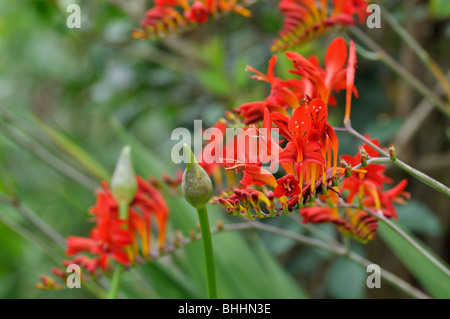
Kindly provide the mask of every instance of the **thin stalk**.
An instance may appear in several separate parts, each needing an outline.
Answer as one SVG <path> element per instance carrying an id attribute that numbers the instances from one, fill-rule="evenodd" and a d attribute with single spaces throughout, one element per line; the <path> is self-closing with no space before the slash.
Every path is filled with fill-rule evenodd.
<path id="1" fill-rule="evenodd" d="M 56 262 L 60 262 L 60 257 L 58 253 L 47 243 L 30 231 L 14 221 L 7 217 L 3 214 L 0 214 L 0 221 L 2 222 L 12 230 L 27 240 L 31 243 L 42 249 L 52 260 Z"/>
<path id="2" fill-rule="evenodd" d="M 317 240 L 313 239 L 268 225 L 257 222 L 252 222 L 255 229 L 258 229 L 292 239 L 307 245 L 325 250 L 336 255 L 348 258 L 350 260 L 364 267 L 374 263 L 351 251 L 348 251 L 346 247 L 342 245 L 326 245 Z M 382 268 L 380 274 L 382 278 L 408 295 L 414 298 L 421 299 L 431 299 L 431 297 L 411 285 L 387 270 Z"/>
<path id="3" fill-rule="evenodd" d="M 375 216 L 379 219 L 389 227 L 396 232 L 402 237 L 412 246 L 420 253 L 424 256 L 437 267 L 446 274 L 450 277 L 450 270 L 446 266 L 441 263 L 433 256 L 426 250 L 420 245 L 416 242 L 400 228 L 395 224 L 391 221 L 382 215 L 382 211 L 377 214 L 371 212 L 371 216 Z M 367 213 L 370 211 L 366 209 Z"/>
<path id="4" fill-rule="evenodd" d="M 200 226 L 204 257 L 205 259 L 207 282 L 208 299 L 217 299 L 217 292 L 215 271 L 215 267 L 213 251 L 211 235 L 207 209 L 206 206 L 204 206 L 197 209 Z"/>
<path id="5" fill-rule="evenodd" d="M 114 270 L 113 276 L 111 281 L 109 290 L 107 294 L 106 299 L 116 299 L 119 291 L 121 274 L 124 267 L 120 264 L 116 264 Z"/>
<path id="6" fill-rule="evenodd" d="M 33 211 L 18 200 L 2 193 L 0 193 L 0 201 L 15 208 L 20 214 L 38 230 L 50 240 L 58 245 L 60 248 L 65 249 L 66 242 L 64 237 L 56 231 L 44 221 Z"/>
<path id="7" fill-rule="evenodd" d="M 263 231 L 287 238 L 308 246 L 326 251 L 335 255 L 342 256 L 364 267 L 375 263 L 351 251 L 352 252 L 347 253 L 347 249 L 339 243 L 333 244 L 332 243 L 326 244 L 319 240 L 296 233 L 288 231 L 269 225 L 264 224 L 256 221 L 248 221 L 250 222 L 245 222 L 227 225 L 223 225 L 220 227 L 211 228 L 211 234 L 215 234 L 224 231 L 236 231 L 249 230 L 253 229 Z M 407 295 L 414 298 L 423 299 L 428 299 L 432 298 L 394 274 L 382 268 L 381 269 L 381 277 L 393 286 L 404 292 Z M 172 245 L 168 243 L 163 252 L 157 252 L 152 255 L 150 261 L 154 261 L 161 257 L 171 253 L 191 243 L 202 239 L 201 234 L 196 234 L 195 236 L 184 238 L 185 237 L 177 238 L 177 243 Z"/>
<path id="8" fill-rule="evenodd" d="M 387 161 L 387 158 L 385 162 L 390 162 L 407 172 L 429 186 L 450 197 L 450 188 L 438 181 L 437 181 L 424 173 L 414 168 L 398 159 L 394 160 Z M 359 139 L 373 148 L 383 155 L 389 158 L 390 157 L 389 153 L 366 138 L 350 126 L 345 127 L 345 131 Z"/>
<path id="9" fill-rule="evenodd" d="M 57 171 L 79 183 L 81 185 L 91 190 L 97 188 L 97 183 L 64 161 L 54 155 L 41 145 L 37 142 L 32 140 L 29 136 L 25 136 L 23 132 L 18 133 L 15 129 L 11 128 L 6 122 L 5 125 L 0 125 L 0 127 L 6 134 L 10 138 L 20 145 L 21 145 L 32 153 L 46 162 Z"/>
<path id="10" fill-rule="evenodd" d="M 120 280 L 123 269 L 123 267 L 120 263 L 116 263 L 114 267 L 114 269 L 113 276 L 111 281 L 109 290 L 106 297 L 108 299 L 116 299 L 118 295 L 120 286 Z M 122 201 L 120 202 L 119 203 L 119 218 L 123 220 L 128 218 L 128 204 L 126 201 Z"/>
<path id="11" fill-rule="evenodd" d="M 48 255 L 51 260 L 56 263 L 60 263 L 60 257 L 53 247 L 52 247 L 47 243 L 41 240 L 40 238 L 30 231 L 14 221 L 8 218 L 4 214 L 0 214 L 0 221 L 32 244 L 41 249 L 44 253 Z M 96 297 L 101 298 L 104 294 L 103 290 L 101 286 L 95 282 L 84 282 L 84 287 Z"/>
<path id="12" fill-rule="evenodd" d="M 355 36 L 367 45 L 371 50 L 375 51 L 376 56 L 398 75 L 407 83 L 418 91 L 442 112 L 447 116 L 450 117 L 450 105 L 442 100 L 430 89 L 426 86 L 418 79 L 414 76 L 395 60 L 374 41 L 363 32 L 356 27 L 349 27 L 348 30 Z M 375 59 L 375 56 L 372 56 L 371 59 Z"/>
<path id="13" fill-rule="evenodd" d="M 317 236 L 320 239 L 325 242 L 333 244 L 339 244 L 339 242 L 334 238 L 317 227 L 315 225 L 311 224 L 306 224 L 302 222 L 300 216 L 297 214 L 290 214 L 289 217 L 291 218 L 299 224 L 313 235 Z"/>
<path id="14" fill-rule="evenodd" d="M 446 93 L 449 100 L 450 98 L 450 83 L 447 79 L 445 75 L 439 67 L 437 63 L 433 60 L 426 50 L 413 38 L 410 34 L 395 18 L 388 10 L 383 10 L 382 16 L 388 23 L 391 27 L 393 31 L 397 33 L 413 51 L 430 71 L 434 76 Z"/>
<path id="15" fill-rule="evenodd" d="M 341 208 L 345 208 L 362 209 L 370 215 L 376 218 L 385 224 L 394 231 L 400 236 L 404 239 L 414 248 L 421 254 L 438 268 L 450 277 L 450 270 L 427 251 L 406 233 L 400 228 L 384 216 L 382 212 L 374 212 L 364 207 L 362 208 L 358 205 L 343 203 L 335 206 Z"/>
<path id="16" fill-rule="evenodd" d="M 431 299 L 431 297 L 414 287 L 394 274 L 380 267 L 381 271 L 380 274 L 382 278 L 393 286 L 404 292 L 406 294 L 414 298 L 421 299 Z M 348 259 L 364 267 L 366 267 L 371 264 L 373 264 L 373 262 L 355 253 L 351 252 L 344 256 L 348 258 Z"/>

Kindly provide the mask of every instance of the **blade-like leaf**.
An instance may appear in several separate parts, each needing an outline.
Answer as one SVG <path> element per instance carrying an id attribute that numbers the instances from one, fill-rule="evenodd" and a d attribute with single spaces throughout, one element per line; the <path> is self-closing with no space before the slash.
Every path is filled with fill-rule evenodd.
<path id="1" fill-rule="evenodd" d="M 98 178 L 104 180 L 109 180 L 109 173 L 105 170 L 101 164 L 100 164 L 85 151 L 75 143 L 51 126 L 41 120 L 37 118 L 33 118 L 34 122 L 50 139 L 64 150 L 75 159 L 83 166 L 92 174 Z"/>
<path id="2" fill-rule="evenodd" d="M 424 256 L 406 241 L 403 237 L 386 225 L 380 222 L 378 233 L 379 235 L 398 257 L 402 262 L 411 272 L 415 277 L 432 296 L 436 298 L 450 298 L 450 277 Z M 426 250 L 425 246 L 410 234 L 407 234 L 411 237 Z M 441 260 L 441 264 L 445 264 Z M 439 260 L 435 255 L 434 257 Z M 431 251 L 429 253 L 433 255 Z"/>

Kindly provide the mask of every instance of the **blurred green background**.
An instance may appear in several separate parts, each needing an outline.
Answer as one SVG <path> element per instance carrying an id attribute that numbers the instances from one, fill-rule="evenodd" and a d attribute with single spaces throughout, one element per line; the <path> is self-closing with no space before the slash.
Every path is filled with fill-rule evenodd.
<path id="1" fill-rule="evenodd" d="M 43 293 L 33 287 L 41 274 L 46 274 L 64 258 L 62 251 L 37 231 L 18 210 L 30 209 L 62 235 L 87 235 L 92 225 L 88 222 L 87 209 L 95 203 L 94 191 L 100 179 L 108 178 L 123 145 L 131 144 L 138 175 L 159 177 L 164 171 L 173 176 L 177 166 L 170 161 L 171 131 L 178 127 L 193 128 L 193 119 L 202 119 L 204 127 L 214 124 L 223 113 L 245 102 L 265 99 L 269 85 L 250 80 L 244 68 L 248 64 L 265 73 L 271 44 L 281 26 L 282 18 L 277 9 L 277 1 L 260 1 L 252 6 L 253 17 L 247 19 L 234 14 L 178 36 L 155 42 L 133 40 L 129 36 L 153 2 L 140 0 L 78 1 L 0 0 L 0 192 L 21 201 L 17 206 L 0 201 L 0 298 L 92 298 L 92 294 L 83 288 Z M 386 284 L 380 289 L 367 289 L 365 269 L 351 262 L 270 234 L 253 231 L 219 233 L 213 237 L 217 257 L 219 298 L 405 298 L 404 294 Z M 352 103 L 352 125 L 362 133 L 369 133 L 384 145 L 395 144 L 400 158 L 447 185 L 450 184 L 449 120 L 434 108 L 420 105 L 422 97 L 381 63 L 359 57 L 355 81 L 361 97 Z M 200 243 L 194 243 L 172 255 L 127 273 L 124 277 L 123 296 L 141 298 L 204 298 L 206 291 Z M 450 262 L 449 198 L 388 165 L 388 174 L 397 182 L 408 176 L 411 199 L 407 205 L 398 207 L 399 225 L 410 231 L 446 262 Z M 445 72 L 450 68 L 450 9 L 447 1 L 386 1 L 387 7 L 420 43 L 429 51 Z M 384 23 L 381 29 L 363 30 L 427 85 L 434 87 L 433 79 L 414 55 Z M 353 249 L 420 288 L 425 286 L 378 235 L 369 245 L 352 244 Z M 168 199 L 171 210 L 171 223 L 168 238 L 173 239 L 175 229 L 181 229 L 186 237 L 195 226 L 195 212 L 179 197 Z M 306 56 L 314 54 L 320 57 L 335 33 L 296 49 Z M 67 7 L 72 2 L 81 6 L 82 29 L 70 29 L 66 27 Z M 302 226 L 287 216 L 263 222 L 298 233 L 308 233 Z M 344 134 L 339 134 L 342 152 L 354 154 L 357 150 L 358 141 Z M 227 223 L 240 222 L 227 216 L 221 207 L 211 208 L 212 223 L 220 219 Z M 287 60 L 280 53 L 276 71 L 281 78 L 289 77 Z M 330 123 L 341 126 L 343 106 L 330 109 Z M 414 132 L 410 132 L 410 122 L 420 109 L 425 117 Z M 336 237 L 334 228 L 323 225 L 322 230 Z M 341 105 L 344 97 L 340 94 L 337 98 Z"/>

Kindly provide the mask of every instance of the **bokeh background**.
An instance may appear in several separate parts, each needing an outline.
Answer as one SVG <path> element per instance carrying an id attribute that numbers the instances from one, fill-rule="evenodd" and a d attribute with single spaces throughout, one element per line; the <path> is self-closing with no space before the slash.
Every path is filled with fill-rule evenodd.
<path id="1" fill-rule="evenodd" d="M 94 191 L 100 179 L 108 179 L 123 145 L 131 144 L 137 173 L 158 178 L 165 172 L 173 176 L 178 166 L 170 161 L 171 131 L 178 127 L 193 128 L 193 119 L 202 119 L 205 127 L 214 124 L 223 113 L 246 102 L 264 99 L 268 93 L 268 85 L 251 80 L 245 70 L 247 64 L 265 72 L 271 54 L 270 46 L 281 27 L 282 18 L 277 9 L 277 0 L 260 1 L 251 6 L 253 16 L 249 19 L 233 14 L 181 35 L 155 42 L 134 40 L 129 36 L 153 2 L 137 0 L 82 1 L 0 0 L 0 193 L 0 268 L 0 298 L 90 298 L 95 296 L 85 288 L 46 292 L 33 288 L 41 274 L 46 274 L 64 258 L 63 251 L 34 228 L 26 217 L 30 210 L 62 235 L 87 235 L 92 225 L 88 220 L 87 210 L 95 203 Z M 255 231 L 216 234 L 213 238 L 217 254 L 219 296 L 226 298 L 407 298 L 404 294 L 384 282 L 381 289 L 368 289 L 365 284 L 366 270 L 351 262 L 274 235 Z M 352 125 L 362 133 L 368 133 L 385 145 L 395 144 L 399 158 L 450 186 L 450 131 L 448 119 L 381 62 L 359 57 L 355 81 L 361 98 L 353 100 Z M 172 255 L 125 273 L 122 293 L 125 298 L 202 298 L 206 295 L 200 243 L 194 243 Z M 416 236 L 444 261 L 450 262 L 449 198 L 389 165 L 388 174 L 397 182 L 407 177 L 412 198 L 407 205 L 398 207 L 399 225 Z M 390 11 L 423 46 L 446 72 L 450 66 L 450 3 L 443 0 L 384 1 Z M 409 71 L 430 87 L 436 88 L 433 78 L 413 53 L 383 21 L 381 29 L 361 28 Z M 424 288 L 395 251 L 378 236 L 369 245 L 352 244 L 353 249 L 420 288 Z M 168 198 L 171 209 L 171 222 L 168 238 L 173 239 L 175 230 L 180 229 L 186 236 L 195 226 L 195 213 L 179 196 Z M 296 50 L 307 57 L 313 53 L 321 59 L 328 44 L 337 34 L 347 37 L 346 31 L 339 31 L 302 46 Z M 67 7 L 72 2 L 81 6 L 82 29 L 70 29 L 66 27 Z M 287 216 L 263 222 L 291 231 L 308 234 L 303 226 Z M 340 132 L 341 152 L 356 154 L 358 141 Z M 220 219 L 227 223 L 241 222 L 228 217 L 220 206 L 210 211 L 212 223 Z M 330 108 L 330 123 L 341 127 L 343 107 Z M 289 77 L 287 60 L 280 53 L 276 71 L 280 77 Z M 324 225 L 321 229 L 337 237 L 334 228 Z M 337 97 L 342 107 L 343 94 Z"/>

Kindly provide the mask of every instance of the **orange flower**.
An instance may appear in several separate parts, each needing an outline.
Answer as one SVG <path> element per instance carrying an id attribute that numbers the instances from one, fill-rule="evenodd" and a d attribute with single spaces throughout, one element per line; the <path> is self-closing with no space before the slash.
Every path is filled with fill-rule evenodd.
<path id="1" fill-rule="evenodd" d="M 295 109 L 316 98 L 321 98 L 326 105 L 336 105 L 336 100 L 330 93 L 346 89 L 346 116 L 350 115 L 351 98 L 353 94 L 358 98 L 358 93 L 354 84 L 354 76 L 356 65 L 356 57 L 354 43 L 350 41 L 349 53 L 347 53 L 347 46 L 344 39 L 339 37 L 331 42 L 325 54 L 324 68 L 320 67 L 317 57 L 313 56 L 306 58 L 295 52 L 290 51 L 286 52 L 286 57 L 293 62 L 293 69 L 288 72 L 301 77 L 286 80 L 282 80 L 274 75 L 274 69 L 277 59 L 275 55 L 270 59 L 268 69 L 266 75 L 249 66 L 245 70 L 254 72 L 252 79 L 266 82 L 270 84 L 271 88 L 269 96 L 263 101 L 257 101 L 243 104 L 234 112 L 244 117 L 245 125 L 260 121 L 263 117 L 266 108 L 272 113 L 277 113 L 288 115 L 290 109 Z"/>
<path id="2" fill-rule="evenodd" d="M 155 6 L 147 11 L 144 21 L 141 22 L 142 29 L 137 29 L 132 32 L 132 37 L 136 39 L 154 38 L 159 38 L 195 25 L 206 23 L 210 18 L 215 18 L 219 13 L 223 13 L 233 11 L 246 17 L 251 15 L 250 11 L 245 8 L 235 0 L 195 0 L 192 4 L 187 0 L 155 0 Z"/>
<path id="3" fill-rule="evenodd" d="M 104 272 L 110 264 L 110 258 L 123 265 L 129 265 L 139 254 L 139 240 L 141 244 L 141 255 L 146 258 L 150 250 L 151 230 L 151 218 L 155 218 L 159 230 L 158 239 L 158 247 L 163 247 L 169 211 L 165 200 L 156 188 L 139 177 L 135 177 L 139 187 L 129 208 L 129 218 L 125 220 L 119 219 L 117 203 L 107 184 L 102 182 L 102 190 L 97 191 L 97 201 L 90 211 L 93 215 L 96 225 L 90 233 L 89 237 L 68 236 L 66 254 L 70 256 L 85 252 L 92 254 L 96 257 L 88 262 L 84 259 L 77 259 L 92 273 L 98 265 Z"/>
<path id="4" fill-rule="evenodd" d="M 333 0 L 331 9 L 328 6 L 328 0 L 281 0 L 278 7 L 284 16 L 283 27 L 279 34 L 279 38 L 275 40 L 272 46 L 272 51 L 279 51 L 299 45 L 302 43 L 318 37 L 328 32 L 337 26 L 343 26 L 355 24 L 354 14 L 358 15 L 359 19 L 359 23 L 363 24 L 366 14 L 367 2 L 364 0 Z"/>

